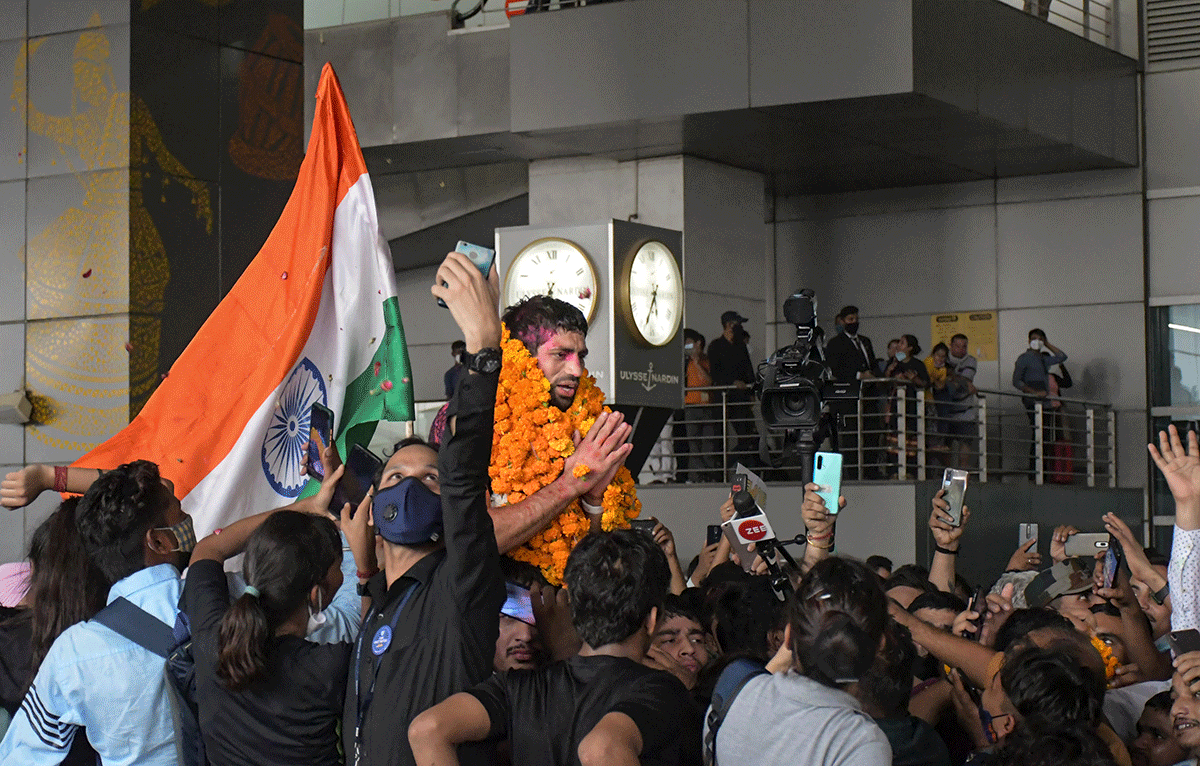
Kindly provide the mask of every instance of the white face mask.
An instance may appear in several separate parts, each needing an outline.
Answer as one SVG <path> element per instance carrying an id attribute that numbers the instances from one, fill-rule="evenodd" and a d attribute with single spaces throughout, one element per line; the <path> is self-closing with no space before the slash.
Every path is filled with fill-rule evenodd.
<path id="1" fill-rule="evenodd" d="M 318 609 L 314 612 L 310 602 L 309 606 L 309 616 L 307 624 L 306 633 L 311 634 L 324 626 L 327 622 L 327 618 L 320 604 L 320 594 L 318 597 Z"/>
<path id="2" fill-rule="evenodd" d="M 687 343 L 683 346 L 685 350 L 690 351 L 694 349 L 694 344 L 692 343 Z"/>
<path id="3" fill-rule="evenodd" d="M 1029 346 L 1032 350 L 1040 351 L 1042 346 L 1042 342 L 1038 339 L 1034 339 L 1030 341 Z"/>

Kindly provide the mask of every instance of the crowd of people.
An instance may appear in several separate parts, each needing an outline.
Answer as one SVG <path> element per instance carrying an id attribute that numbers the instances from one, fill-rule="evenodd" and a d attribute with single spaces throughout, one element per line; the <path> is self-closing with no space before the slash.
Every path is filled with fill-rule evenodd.
<path id="1" fill-rule="evenodd" d="M 1115 515 L 1096 520 L 1124 547 L 1126 564 L 1109 583 L 1100 561 L 1067 556 L 1074 526 L 1055 529 L 1045 568 L 1033 541 L 1022 545 L 992 583 L 968 583 L 955 571 L 969 508 L 955 526 L 940 492 L 928 518 L 936 552 L 927 566 L 836 555 L 836 521 L 842 513 L 871 513 L 870 508 L 829 507 L 810 483 L 800 509 L 806 546 L 798 564 L 713 541 L 684 566 L 666 526 L 603 530 L 601 498 L 629 451 L 629 428 L 617 414 L 603 414 L 579 441 L 558 479 L 516 503 L 499 504 L 488 488 L 502 334 L 495 272 L 486 280 L 464 256 L 452 252 L 440 267 L 432 293 L 446 302 L 464 337 L 452 395 L 435 446 L 417 437 L 397 443 L 364 501 L 329 512 L 343 470 L 335 444 L 321 454 L 326 473 L 318 495 L 244 518 L 197 541 L 191 519 L 156 464 L 139 460 L 105 469 L 28 466 L 0 483 L 0 504 L 20 508 L 50 489 L 71 494 L 34 534 L 27 561 L 1 573 L 0 695 L 5 713 L 0 766 L 59 763 L 146 764 L 516 764 L 520 766 L 659 764 L 1029 764 L 1173 766 L 1200 757 L 1200 634 L 1188 645 L 1186 631 L 1200 626 L 1200 443 L 1173 430 L 1150 449 L 1176 500 L 1176 538 L 1169 558 L 1145 548 Z M 583 376 L 587 325 L 577 309 L 537 296 L 504 311 L 504 325 L 536 357 L 553 407 L 571 408 Z M 561 588 L 549 585 L 540 569 L 505 556 L 578 500 L 592 525 L 567 558 Z M 934 381 L 912 338 L 899 340 L 895 361 L 904 373 Z M 733 497 L 696 523 L 733 520 Z M 847 313 L 845 337 L 854 346 L 856 316 Z M 952 342 L 944 358 L 963 358 Z"/>
<path id="2" fill-rule="evenodd" d="M 886 356 L 877 356 L 872 340 L 860 331 L 859 307 L 847 304 L 834 317 L 835 333 L 829 338 L 817 327 L 808 354 L 827 368 L 828 380 L 848 386 L 857 399 L 838 398 L 829 402 L 830 411 L 839 421 L 837 450 L 857 469 L 861 439 L 863 477 L 879 480 L 897 475 L 898 455 L 902 447 L 912 465 L 918 447 L 918 397 L 924 400 L 925 449 L 930 466 L 971 469 L 980 461 L 976 377 L 979 361 L 970 351 L 970 338 L 958 332 L 947 342 L 936 342 L 925 357 L 917 336 L 908 333 L 887 341 Z M 724 480 L 725 470 L 739 462 L 753 466 L 759 459 L 762 424 L 754 409 L 752 388 L 757 379 L 742 315 L 730 310 L 721 316 L 722 334 L 707 346 L 704 335 L 690 328 L 684 329 L 685 407 L 675 413 L 672 434 L 674 471 L 655 468 L 653 480 L 698 483 Z M 1030 424 L 1028 472 L 1034 474 L 1038 451 L 1037 401 L 1042 401 L 1041 435 L 1044 454 L 1067 436 L 1061 396 L 1072 384 L 1064 352 L 1049 342 L 1043 329 L 1029 330 L 1029 347 L 1014 361 L 1012 388 L 1020 394 Z M 1063 467 L 1063 481 L 1070 482 L 1071 468 Z"/>

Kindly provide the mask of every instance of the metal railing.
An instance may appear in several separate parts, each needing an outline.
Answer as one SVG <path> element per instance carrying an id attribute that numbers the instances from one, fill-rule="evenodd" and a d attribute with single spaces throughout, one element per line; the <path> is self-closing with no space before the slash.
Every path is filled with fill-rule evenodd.
<path id="1" fill-rule="evenodd" d="M 1086 39 L 1112 47 L 1113 42 L 1114 6 L 1117 0 L 1000 0 L 1003 2 L 1072 32 Z"/>
<path id="2" fill-rule="evenodd" d="M 1116 447 L 1115 414 L 1108 404 L 1060 397 L 1035 398 L 999 391 L 982 390 L 960 402 L 934 398 L 898 379 L 864 380 L 857 398 L 827 403 L 836 423 L 839 450 L 843 456 L 843 477 L 860 480 L 907 480 L 939 477 L 945 467 L 964 468 L 982 482 L 1026 477 L 1038 484 L 1050 483 L 1116 487 Z M 770 480 L 797 480 L 799 464 L 763 465 L 760 456 L 760 434 L 765 434 L 769 455 L 781 455 L 784 435 L 764 429 L 756 401 L 746 401 L 747 392 L 729 386 L 687 390 L 708 393 L 709 403 L 686 405 L 671 421 L 652 454 L 659 462 L 650 469 L 658 479 L 673 469 L 663 467 L 665 460 L 673 459 L 675 481 L 725 482 L 728 468 L 739 462 L 753 466 Z M 831 439 L 820 448 L 832 449 Z"/>

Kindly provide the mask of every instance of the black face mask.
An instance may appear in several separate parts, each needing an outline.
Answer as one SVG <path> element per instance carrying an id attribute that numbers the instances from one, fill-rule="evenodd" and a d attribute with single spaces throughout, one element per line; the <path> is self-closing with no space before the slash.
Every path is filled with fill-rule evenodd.
<path id="1" fill-rule="evenodd" d="M 913 675 L 923 681 L 938 677 L 941 672 L 941 663 L 934 655 L 930 654 L 923 657 L 917 658 L 913 668 Z"/>
<path id="2" fill-rule="evenodd" d="M 844 326 L 846 332 L 850 335 L 857 335 L 859 328 L 859 322 L 853 322 L 851 323 L 845 323 Z"/>

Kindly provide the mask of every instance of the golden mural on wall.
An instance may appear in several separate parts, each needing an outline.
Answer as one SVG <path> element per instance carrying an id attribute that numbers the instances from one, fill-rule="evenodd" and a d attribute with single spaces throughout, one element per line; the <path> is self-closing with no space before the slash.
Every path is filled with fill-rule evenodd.
<path id="1" fill-rule="evenodd" d="M 27 319 L 26 327 L 26 378 L 35 400 L 35 423 L 29 430 L 40 442 L 59 449 L 82 452 L 99 443 L 128 423 L 132 401 L 144 402 L 156 378 L 164 294 L 169 278 L 169 263 L 163 242 L 143 202 L 143 169 L 128 169 L 131 149 L 142 167 L 151 161 L 191 191 L 197 217 L 211 234 L 214 213 L 207 185 L 194 179 L 167 149 L 145 103 L 116 88 L 108 40 L 95 13 L 73 48 L 71 113 L 67 115 L 46 115 L 27 94 L 26 60 L 36 67 L 37 54 L 49 37 L 26 42 L 15 63 L 12 98 L 22 111 L 29 133 L 53 140 L 70 176 L 83 190 L 82 202 L 66 210 L 40 232 L 32 233 L 26 247 Z"/>
<path id="2" fill-rule="evenodd" d="M 303 89 L 300 85 L 303 68 L 292 62 L 303 58 L 302 31 L 293 19 L 280 14 L 271 14 L 265 27 L 253 49 L 267 55 L 247 54 L 239 66 L 239 125 L 229 144 L 230 157 L 239 168 L 248 174 L 269 180 L 286 181 L 296 179 L 303 156 Z"/>

